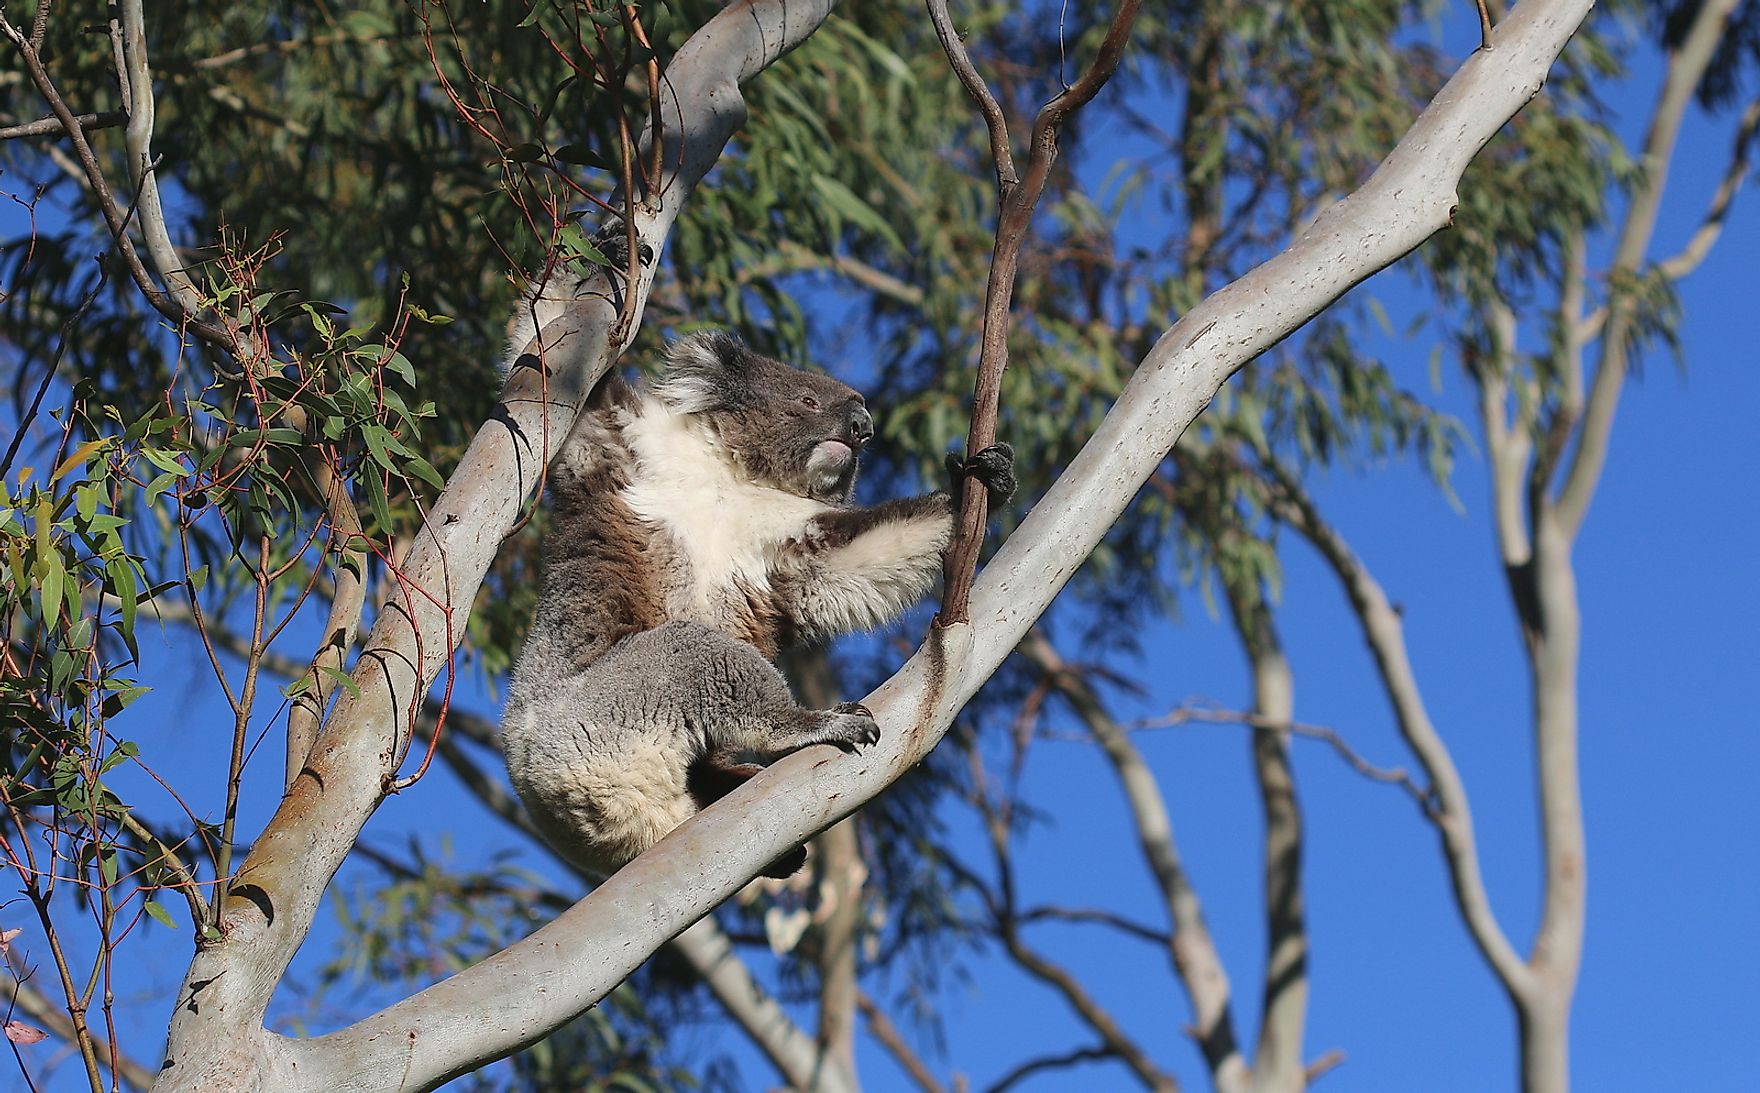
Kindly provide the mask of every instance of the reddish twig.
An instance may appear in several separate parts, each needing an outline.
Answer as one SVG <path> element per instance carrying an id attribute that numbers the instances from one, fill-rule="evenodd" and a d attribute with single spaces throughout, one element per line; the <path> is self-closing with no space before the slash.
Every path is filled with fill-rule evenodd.
<path id="1" fill-rule="evenodd" d="M 1094 59 L 1082 76 L 1041 109 L 1032 127 L 1025 173 L 1017 178 L 1004 114 L 954 31 L 945 0 L 927 0 L 928 12 L 951 66 L 976 103 L 987 125 L 998 183 L 999 211 L 986 297 L 979 363 L 966 449 L 969 456 L 995 445 L 1001 377 L 1006 367 L 1010 309 L 1017 276 L 1019 253 L 1057 153 L 1057 133 L 1064 122 L 1097 94 L 1119 67 L 1141 0 L 1122 0 Z M 961 507 L 955 538 L 945 557 L 945 588 L 938 625 L 949 626 L 968 620 L 968 603 L 987 518 L 988 499 L 984 484 L 969 475 L 961 484 Z"/>

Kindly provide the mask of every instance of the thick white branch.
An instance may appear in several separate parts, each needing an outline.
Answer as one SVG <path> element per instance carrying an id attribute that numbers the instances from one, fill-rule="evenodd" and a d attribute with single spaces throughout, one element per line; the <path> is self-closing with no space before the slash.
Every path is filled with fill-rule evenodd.
<path id="1" fill-rule="evenodd" d="M 934 632 L 905 666 L 866 700 L 882 725 L 882 742 L 858 757 L 816 747 L 785 759 L 682 827 L 544 928 L 500 953 L 350 1028 L 311 1042 L 302 1059 L 358 1060 L 376 1050 L 391 1051 L 419 1087 L 535 1040 L 592 1005 L 664 943 L 734 892 L 767 863 L 870 800 L 927 754 L 966 702 L 1045 609 L 1187 427 L 1234 371 L 1303 324 L 1353 286 L 1408 252 L 1449 222 L 1461 173 L 1480 148 L 1537 92 L 1556 56 L 1590 10 L 1589 0 L 1525 0 L 1497 29 L 1492 50 L 1478 52 L 1462 66 L 1363 188 L 1331 208 L 1290 248 L 1207 300 L 1172 327 L 1144 360 L 1098 431 L 981 575 L 971 601 L 971 623 Z"/>

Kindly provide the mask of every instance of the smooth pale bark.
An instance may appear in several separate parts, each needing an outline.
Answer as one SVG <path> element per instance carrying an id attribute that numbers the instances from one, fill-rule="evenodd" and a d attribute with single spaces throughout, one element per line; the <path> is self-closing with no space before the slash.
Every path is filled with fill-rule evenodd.
<path id="1" fill-rule="evenodd" d="M 549 925 L 502 952 L 349 1028 L 309 1043 L 306 1059 L 361 1062 L 385 1054 L 419 1086 L 528 1043 L 579 1013 L 628 975 L 658 946 L 712 909 L 782 852 L 860 807 L 928 753 L 957 713 L 1049 604 L 1185 429 L 1235 370 L 1301 325 L 1352 286 L 1409 251 L 1450 221 L 1459 177 L 1474 154 L 1540 87 L 1551 64 L 1589 10 L 1589 3 L 1526 0 L 1498 27 L 1493 48 L 1467 60 L 1363 189 L 1326 211 L 1293 246 L 1195 308 L 1160 339 L 1088 444 L 985 569 L 973 591 L 971 623 L 934 632 L 905 666 L 866 700 L 883 727 L 880 744 L 856 757 L 817 747 L 789 757 L 682 827 Z M 357 1088 L 340 1062 L 328 1071 L 342 1087 Z"/>
<path id="2" fill-rule="evenodd" d="M 1254 714 L 1260 721 L 1249 740 L 1264 818 L 1264 869 L 1267 951 L 1259 1035 L 1251 1070 L 1251 1088 L 1257 1093 L 1298 1093 L 1308 1087 L 1307 1072 L 1302 1056 L 1309 988 L 1302 872 L 1303 825 L 1288 749 L 1288 726 L 1294 719 L 1294 675 L 1258 579 L 1236 580 L 1224 575 L 1223 582 L 1234 624 L 1246 653 L 1253 682 Z"/>
<path id="3" fill-rule="evenodd" d="M 704 918 L 677 936 L 671 944 L 693 966 L 730 1017 L 734 1019 L 771 1062 L 791 1090 L 824 1093 L 853 1093 L 858 1089 L 852 1067 L 829 1065 L 818 1043 L 799 1029 L 780 1004 L 761 990 L 729 940 L 711 918 Z"/>
<path id="4" fill-rule="evenodd" d="M 414 1088 L 427 1086 L 488 1060 L 466 1061 L 448 1074 L 418 1075 L 378 1056 L 337 1061 L 347 1079 L 315 1075 L 300 1041 L 270 1035 L 261 1025 L 269 998 L 310 927 L 323 892 L 396 773 L 427 687 L 447 662 L 484 573 L 570 428 L 586 395 L 633 335 L 634 322 L 615 343 L 611 337 L 620 313 L 603 276 L 530 346 L 545 366 L 513 368 L 496 416 L 474 439 L 400 567 L 417 588 L 397 597 L 368 636 L 354 678 L 359 694 L 344 694 L 306 764 L 241 868 L 220 917 L 223 938 L 197 949 L 171 1021 L 159 1090 Z M 746 112 L 738 86 L 806 38 L 830 14 L 831 1 L 759 0 L 732 4 L 699 30 L 674 58 L 662 87 L 662 184 L 638 205 L 632 218 L 641 242 L 658 253 L 689 192 L 713 164 Z M 651 280 L 644 274 L 632 287 L 637 322 Z"/>
<path id="5" fill-rule="evenodd" d="M 506 416 L 480 433 L 416 541 L 405 569 L 452 614 L 418 595 L 409 618 L 394 612 L 374 628 L 357 678 L 362 697 L 344 699 L 303 773 L 245 865 L 223 917 L 227 937 L 197 954 L 173 1019 L 163 1089 L 427 1089 L 535 1041 L 595 1003 L 668 939 L 687 928 L 782 853 L 860 807 L 922 758 L 1080 565 L 1178 438 L 1234 371 L 1449 222 L 1459 178 L 1474 154 L 1540 87 L 1550 66 L 1590 8 L 1586 0 L 1525 0 L 1497 30 L 1493 49 L 1470 57 L 1363 188 L 1325 212 L 1293 246 L 1192 310 L 1159 340 L 1088 444 L 984 571 L 973 590 L 970 623 L 934 632 L 903 669 L 866 700 L 883 727 L 881 743 L 857 757 L 818 747 L 791 756 L 684 826 L 549 925 L 492 957 L 338 1033 L 301 1042 L 262 1030 L 263 1007 L 312 921 L 321 891 L 376 805 L 428 681 L 438 672 L 494 550 L 534 485 L 538 461 L 554 454 L 583 395 L 609 365 L 615 308 L 589 299 L 544 337 L 567 336 L 542 391 L 536 369 L 517 369 L 505 397 Z M 714 159 L 743 111 L 737 85 L 815 28 L 827 5 L 736 3 L 696 35 L 669 67 L 667 122 L 690 132 L 668 131 L 667 166 L 680 165 L 679 182 L 660 191 L 637 219 L 642 241 L 658 250 L 683 195 Z"/>
<path id="6" fill-rule="evenodd" d="M 1587 890 L 1587 855 L 1580 782 L 1578 684 L 1582 623 L 1571 553 L 1605 464 L 1611 430 L 1626 376 L 1636 310 L 1628 285 L 1639 277 L 1649 250 L 1684 113 L 1727 29 L 1735 0 L 1706 0 L 1670 57 L 1639 161 L 1644 175 L 1632 192 L 1615 247 L 1608 302 L 1596 316 L 1582 316 L 1586 260 L 1580 235 L 1570 242 L 1559 308 L 1566 340 L 1561 349 L 1562 392 L 1556 416 L 1545 425 L 1537 456 L 1530 441 L 1531 411 L 1519 406 L 1512 426 L 1506 407 L 1516 336 L 1515 314 L 1499 303 L 1488 316 L 1497 341 L 1498 366 L 1479 377 L 1501 550 L 1529 664 L 1544 872 L 1541 920 L 1527 961 L 1512 972 L 1492 961 L 1518 1009 L 1522 1088 L 1528 1093 L 1565 1093 L 1569 1088 L 1569 1021 L 1584 942 Z M 1688 270 L 1717 236 L 1716 223 L 1733 195 L 1727 171 L 1707 222 L 1681 254 L 1656 271 L 1669 277 L 1671 263 Z M 1598 333 L 1600 351 L 1593 383 L 1584 395 L 1582 350 Z M 1555 497 L 1547 493 L 1563 448 L 1574 438 L 1576 446 Z M 1758 117 L 1752 108 L 1740 124 L 1732 167 L 1745 162 L 1745 138 Z"/>
<path id="7" fill-rule="evenodd" d="M 1086 680 L 1071 672 L 1044 634 L 1036 632 L 1020 645 L 1020 652 L 1053 681 L 1099 746 L 1116 774 L 1135 825 L 1138 844 L 1164 903 L 1170 929 L 1168 941 L 1173 968 L 1186 992 L 1192 1012 L 1191 1034 L 1197 1042 L 1217 1093 L 1247 1093 L 1251 1078 L 1233 1026 L 1228 977 L 1203 913 L 1202 903 L 1184 867 L 1165 800 L 1155 776 L 1123 726 L 1113 719 Z"/>

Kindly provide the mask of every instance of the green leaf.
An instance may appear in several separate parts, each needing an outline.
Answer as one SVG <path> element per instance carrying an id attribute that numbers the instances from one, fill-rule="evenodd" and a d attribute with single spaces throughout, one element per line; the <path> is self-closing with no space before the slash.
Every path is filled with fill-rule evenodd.
<path id="1" fill-rule="evenodd" d="M 406 469 L 437 489 L 444 489 L 445 481 L 435 468 L 426 460 L 417 456 L 409 459 L 405 465 Z"/>
<path id="2" fill-rule="evenodd" d="M 133 742 L 124 741 L 119 743 L 110 755 L 106 757 L 99 770 L 100 775 L 107 773 L 121 764 L 138 755 L 138 748 Z"/>
<path id="3" fill-rule="evenodd" d="M 578 224 L 571 223 L 564 226 L 558 234 L 558 244 L 564 254 L 570 258 L 584 261 L 596 266 L 607 267 L 611 265 L 610 261 L 587 237 Z"/>
<path id="4" fill-rule="evenodd" d="M 152 507 L 164 493 L 172 489 L 183 475 L 183 470 L 164 473 L 155 478 L 149 485 L 143 501 L 148 507 Z"/>
<path id="5" fill-rule="evenodd" d="M 109 591 L 117 598 L 123 631 L 127 634 L 133 631 L 138 605 L 138 586 L 133 566 L 126 557 L 114 557 L 106 562 L 106 571 L 109 578 Z"/>
<path id="6" fill-rule="evenodd" d="M 567 163 L 592 167 L 609 172 L 615 172 L 618 168 L 595 149 L 588 145 L 579 143 L 572 143 L 560 147 L 555 153 L 556 159 Z"/>
<path id="7" fill-rule="evenodd" d="M 177 924 L 169 912 L 162 905 L 150 899 L 144 902 L 143 908 L 150 916 L 163 925 L 176 930 Z"/>
<path id="8" fill-rule="evenodd" d="M 893 227 L 868 204 L 841 182 L 826 175 L 814 175 L 812 181 L 813 185 L 827 205 L 847 220 L 880 236 L 897 250 L 904 250 L 904 244 Z"/>
<path id="9" fill-rule="evenodd" d="M 41 585 L 41 605 L 44 629 L 53 630 L 59 618 L 63 602 L 63 584 L 65 577 L 63 562 L 58 550 L 52 550 L 40 557 L 44 570 Z"/>
<path id="10" fill-rule="evenodd" d="M 319 670 L 343 688 L 352 699 L 359 699 L 361 692 L 359 687 L 347 673 L 333 667 L 325 665 L 318 665 Z"/>
<path id="11" fill-rule="evenodd" d="M 83 484 L 75 490 L 75 510 L 80 519 L 88 525 L 96 513 L 97 504 L 101 496 L 101 491 L 95 483 L 88 482 Z"/>
<path id="12" fill-rule="evenodd" d="M 390 434 L 384 427 L 376 424 L 366 424 L 362 430 L 362 434 L 376 463 L 387 470 L 395 470 L 395 464 L 389 452 L 387 443 L 390 439 Z"/>
<path id="13" fill-rule="evenodd" d="M 393 351 L 385 362 L 385 366 L 400 376 L 413 388 L 416 383 L 415 372 L 409 360 L 400 352 Z"/>
<path id="14" fill-rule="evenodd" d="M 106 719 L 114 717 L 143 695 L 150 692 L 151 688 L 145 685 L 131 684 L 106 697 L 101 707 L 102 714 Z M 128 754 L 132 756 L 138 753 L 132 750 Z M 133 749 L 135 745 L 125 744 L 128 748 Z"/>
<path id="15" fill-rule="evenodd" d="M 392 526 L 392 520 L 387 492 L 382 476 L 377 473 L 368 473 L 360 476 L 367 493 L 369 506 L 379 524 L 380 530 L 389 531 Z"/>
<path id="16" fill-rule="evenodd" d="M 162 470 L 175 476 L 181 476 L 187 472 L 187 468 L 177 460 L 173 453 L 148 445 L 143 445 L 140 450 L 143 455 Z"/>

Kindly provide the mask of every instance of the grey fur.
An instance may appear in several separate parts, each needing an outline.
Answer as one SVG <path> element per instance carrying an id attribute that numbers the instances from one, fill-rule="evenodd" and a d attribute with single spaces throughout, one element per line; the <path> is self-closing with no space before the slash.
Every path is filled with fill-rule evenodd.
<path id="1" fill-rule="evenodd" d="M 952 505 L 944 493 L 861 508 L 849 505 L 858 454 L 874 430 L 860 395 L 845 385 L 756 354 L 728 334 L 695 335 L 674 345 L 658 382 L 635 388 L 612 376 L 597 392 L 551 469 L 554 512 L 537 612 L 511 684 L 503 731 L 509 774 L 544 836 L 571 861 L 603 875 L 615 871 L 697 811 L 781 755 L 820 742 L 853 750 L 879 738 L 872 716 L 856 705 L 821 712 L 800 707 L 770 659 L 786 644 L 880 625 L 920 598 L 934 580 L 952 530 Z M 800 865 L 798 852 L 772 867 L 781 876 Z"/>

